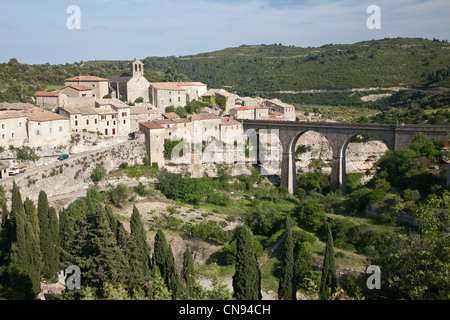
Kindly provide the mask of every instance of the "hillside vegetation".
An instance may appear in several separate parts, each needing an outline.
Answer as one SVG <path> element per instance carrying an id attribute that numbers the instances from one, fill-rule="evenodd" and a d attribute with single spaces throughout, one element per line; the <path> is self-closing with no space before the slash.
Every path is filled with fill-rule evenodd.
<path id="1" fill-rule="evenodd" d="M 306 48 L 278 45 L 245 45 L 213 52 L 181 57 L 148 57 L 142 60 L 146 69 L 145 76 L 151 81 L 168 81 L 180 79 L 205 82 L 209 87 L 224 87 L 241 95 L 272 94 L 278 91 L 295 91 L 313 89 L 364 88 L 375 87 L 450 87 L 449 69 L 450 46 L 446 41 L 430 40 L 414 38 L 398 38 L 359 42 L 354 44 L 336 45 L 330 44 L 315 48 Z M 25 65 L 13 58 L 9 62 L 0 64 L 0 101 L 29 101 L 36 91 L 50 89 L 50 85 L 62 85 L 65 78 L 81 74 L 104 77 L 111 73 L 128 71 L 130 61 L 92 61 L 61 65 Z M 332 104 L 341 98 L 332 94 Z M 307 101 L 312 104 L 318 101 Z"/>

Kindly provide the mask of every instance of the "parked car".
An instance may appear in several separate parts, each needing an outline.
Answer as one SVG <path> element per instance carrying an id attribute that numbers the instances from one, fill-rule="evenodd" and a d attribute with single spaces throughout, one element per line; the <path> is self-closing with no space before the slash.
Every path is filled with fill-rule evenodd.
<path id="1" fill-rule="evenodd" d="M 64 160 L 69 158 L 69 155 L 68 154 L 64 154 L 60 156 L 56 159 L 59 160 Z"/>
<path id="2" fill-rule="evenodd" d="M 8 170 L 8 175 L 11 176 L 16 175 L 22 173 L 26 172 L 25 171 L 25 168 L 24 168 L 13 167 Z"/>

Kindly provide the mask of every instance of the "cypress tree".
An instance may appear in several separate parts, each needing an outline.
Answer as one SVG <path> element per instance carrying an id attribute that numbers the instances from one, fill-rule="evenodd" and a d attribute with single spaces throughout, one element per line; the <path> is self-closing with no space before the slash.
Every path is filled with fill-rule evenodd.
<path id="1" fill-rule="evenodd" d="M 159 229 L 156 234 L 154 243 L 153 264 L 154 266 L 158 267 L 162 278 L 166 280 L 169 274 L 170 269 L 169 264 L 169 247 L 164 233 Z"/>
<path id="2" fill-rule="evenodd" d="M 27 299 L 34 299 L 40 290 L 40 282 L 39 271 L 36 271 L 33 265 L 35 259 L 33 241 L 38 241 L 37 236 L 31 223 L 32 219 L 26 214 L 24 204 L 22 201 L 20 191 L 14 181 L 13 183 L 11 202 L 11 229 L 11 240 L 10 255 L 8 261 L 7 275 L 9 283 L 6 285 L 11 289 L 10 293 L 12 298 Z M 28 198 L 27 205 L 28 211 L 30 207 L 30 202 Z"/>
<path id="3" fill-rule="evenodd" d="M 168 288 L 172 295 L 172 299 L 176 300 L 177 299 L 182 299 L 184 296 L 183 284 L 182 283 L 181 278 L 177 269 L 175 262 L 171 245 L 169 243 L 168 248 L 168 267 L 169 273 L 166 281 Z"/>
<path id="4" fill-rule="evenodd" d="M 252 234 L 247 227 L 238 227 L 236 231 L 237 238 L 236 245 L 236 258 L 235 273 L 232 281 L 235 298 L 239 300 L 259 300 L 262 298 L 261 291 L 261 275 L 258 264 L 255 251 Z"/>
<path id="5" fill-rule="evenodd" d="M 47 262 L 48 263 L 47 268 L 48 266 L 49 275 L 54 275 L 57 273 L 59 265 L 59 258 L 60 254 L 59 245 L 59 232 L 58 219 L 56 211 L 52 206 L 48 210 L 48 226 L 49 236 L 48 238 L 50 242 L 49 245 L 49 254 Z"/>
<path id="6" fill-rule="evenodd" d="M 144 269 L 143 270 L 146 274 L 150 271 L 151 265 L 150 251 L 150 247 L 147 241 L 146 233 L 142 219 L 138 210 L 134 204 L 130 224 L 130 235 L 135 238 L 137 247 L 139 251 L 139 259 Z"/>
<path id="7" fill-rule="evenodd" d="M 36 212 L 34 203 L 28 197 L 24 202 L 24 207 L 26 216 L 28 221 L 26 225 L 30 230 L 24 234 L 27 238 L 28 254 L 27 259 L 28 273 L 32 282 L 33 292 L 38 293 L 40 290 L 40 274 L 42 263 L 40 246 L 39 235 L 39 229 L 38 220 Z"/>
<path id="8" fill-rule="evenodd" d="M 292 233 L 292 220 L 288 217 L 286 218 L 286 222 L 285 231 L 286 233 L 283 245 L 283 251 L 281 259 L 281 272 L 278 292 L 278 296 L 280 300 L 296 300 L 296 286 L 294 282 L 294 243 Z"/>
<path id="9" fill-rule="evenodd" d="M 186 247 L 186 249 L 183 256 L 183 260 L 182 277 L 185 282 L 187 295 L 188 294 L 189 296 L 193 287 L 195 283 L 195 279 L 194 266 L 192 253 L 190 249 Z"/>
<path id="10" fill-rule="evenodd" d="M 330 298 L 330 294 L 334 293 L 337 287 L 336 269 L 335 264 L 333 239 L 330 224 L 327 224 L 328 230 L 327 241 L 326 246 L 322 273 L 320 289 L 319 294 L 319 298 L 322 300 L 326 300 Z"/>
<path id="11" fill-rule="evenodd" d="M 52 262 L 51 264 L 52 252 L 52 243 L 50 234 L 48 217 L 49 207 L 47 195 L 44 191 L 40 191 L 38 198 L 38 212 L 37 210 L 40 232 L 40 244 L 42 259 L 42 270 L 47 277 L 51 274 L 51 270 Z"/>

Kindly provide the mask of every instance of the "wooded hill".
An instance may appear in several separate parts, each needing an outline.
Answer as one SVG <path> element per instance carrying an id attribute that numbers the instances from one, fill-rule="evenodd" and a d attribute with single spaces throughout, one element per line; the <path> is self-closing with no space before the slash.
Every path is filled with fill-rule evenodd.
<path id="1" fill-rule="evenodd" d="M 204 82 L 210 87 L 222 87 L 242 95 L 252 95 L 277 91 L 294 91 L 314 89 L 361 88 L 378 87 L 450 87 L 449 73 L 450 47 L 447 41 L 431 40 L 415 38 L 397 38 L 393 39 L 374 40 L 340 45 L 329 44 L 320 47 L 304 48 L 278 44 L 268 45 L 245 45 L 213 52 L 179 57 L 148 57 L 142 60 L 146 69 L 145 76 L 151 81 L 170 81 L 178 78 Z M 0 101 L 28 101 L 37 90 L 49 89 L 48 85 L 61 85 L 66 78 L 80 74 L 104 77 L 108 74 L 128 70 L 130 61 L 92 61 L 61 65 L 25 65 L 12 58 L 8 63 L 0 63 Z"/>

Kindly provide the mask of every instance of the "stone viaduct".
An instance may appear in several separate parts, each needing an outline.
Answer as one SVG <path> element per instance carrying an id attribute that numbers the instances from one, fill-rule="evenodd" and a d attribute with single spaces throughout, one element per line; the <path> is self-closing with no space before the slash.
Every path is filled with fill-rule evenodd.
<path id="1" fill-rule="evenodd" d="M 328 141 L 333 153 L 331 177 L 331 190 L 334 191 L 340 189 L 345 192 L 346 186 L 346 174 L 345 157 L 346 149 L 352 138 L 359 134 L 365 133 L 375 135 L 384 142 L 388 149 L 394 151 L 402 149 L 407 149 L 410 145 L 416 133 L 420 132 L 424 133 L 430 138 L 434 137 L 443 140 L 447 140 L 450 133 L 450 126 L 426 125 L 401 125 L 379 124 L 340 123 L 328 122 L 304 122 L 248 120 L 242 120 L 244 131 L 254 129 L 257 133 L 259 129 L 274 130 L 279 130 L 279 138 L 282 148 L 281 173 L 281 186 L 287 188 L 291 194 L 295 191 L 296 187 L 295 150 L 296 143 L 301 135 L 308 131 L 312 131 L 322 134 Z"/>

